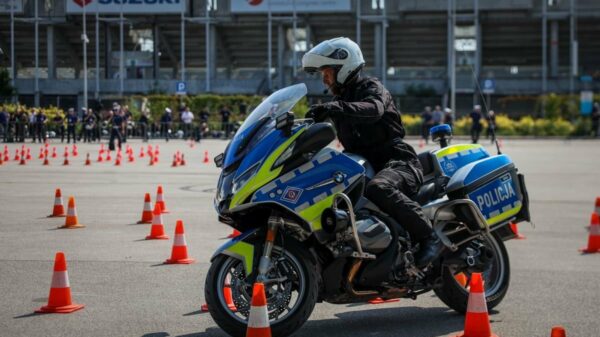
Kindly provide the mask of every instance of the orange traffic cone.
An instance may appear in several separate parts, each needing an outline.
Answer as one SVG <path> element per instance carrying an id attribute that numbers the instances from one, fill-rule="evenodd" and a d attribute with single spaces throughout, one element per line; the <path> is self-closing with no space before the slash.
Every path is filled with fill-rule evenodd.
<path id="1" fill-rule="evenodd" d="M 481 273 L 473 273 L 471 277 L 470 288 L 468 300 L 467 312 L 465 322 L 465 330 L 460 334 L 455 337 L 496 337 L 498 336 L 492 333 L 488 315 L 487 306 Z"/>
<path id="2" fill-rule="evenodd" d="M 465 274 L 461 272 L 455 275 L 454 276 L 455 279 L 464 289 L 467 285 L 467 278 Z"/>
<path id="3" fill-rule="evenodd" d="M 208 151 L 206 151 L 205 150 L 204 155 L 203 163 L 209 163 L 210 161 L 208 155 Z"/>
<path id="4" fill-rule="evenodd" d="M 44 148 L 42 147 L 40 147 L 40 152 L 38 156 L 38 159 L 43 159 L 44 157 Z"/>
<path id="5" fill-rule="evenodd" d="M 156 145 L 154 149 L 154 153 L 156 157 L 157 156 L 160 154 L 159 148 L 159 145 Z"/>
<path id="6" fill-rule="evenodd" d="M 152 209 L 150 193 L 145 193 L 143 212 L 141 218 L 142 219 L 136 223 L 140 224 L 151 224 L 153 219 Z"/>
<path id="7" fill-rule="evenodd" d="M 128 156 L 128 162 L 131 163 L 135 161 L 135 158 L 132 152 L 130 152 Z"/>
<path id="8" fill-rule="evenodd" d="M 523 235 L 519 233 L 517 224 L 511 222 L 510 225 L 510 227 L 512 231 L 516 236 L 516 238 L 514 239 L 522 240 L 527 238 Z"/>
<path id="9" fill-rule="evenodd" d="M 78 156 L 78 149 L 76 144 L 73 144 L 72 150 L 72 154 L 74 157 Z"/>
<path id="10" fill-rule="evenodd" d="M 10 155 L 7 147 L 5 147 L 4 154 L 4 160 L 5 162 L 9 162 L 10 160 Z"/>
<path id="11" fill-rule="evenodd" d="M 185 166 L 186 164 L 185 157 L 184 159 L 184 154 L 181 154 L 180 166 Z"/>
<path id="12" fill-rule="evenodd" d="M 19 165 L 26 165 L 26 160 L 25 153 L 22 153 L 21 159 L 20 160 Z"/>
<path id="13" fill-rule="evenodd" d="M 227 236 L 227 238 L 234 238 L 242 234 L 241 232 L 236 229 L 233 229 L 232 233 Z"/>
<path id="14" fill-rule="evenodd" d="M 18 149 L 15 149 L 15 155 L 13 160 L 15 161 L 19 161 L 20 160 L 19 151 Z"/>
<path id="15" fill-rule="evenodd" d="M 164 232 L 164 228 L 162 222 L 162 217 L 160 204 L 156 203 L 153 213 L 153 219 L 152 224 L 151 231 L 150 235 L 146 236 L 146 240 L 167 240 L 168 236 Z"/>
<path id="16" fill-rule="evenodd" d="M 120 166 L 121 164 L 121 157 L 119 156 L 117 156 L 115 162 L 114 166 L 115 165 L 116 166 Z"/>
<path id="17" fill-rule="evenodd" d="M 163 190 L 162 185 L 159 185 L 157 189 L 156 202 L 156 203 L 160 205 L 162 214 L 163 213 L 171 213 L 169 212 L 171 211 L 167 210 L 163 195 Z"/>
<path id="18" fill-rule="evenodd" d="M 148 156 L 152 156 L 153 152 L 152 145 L 149 144 L 147 147 L 147 152 Z"/>
<path id="19" fill-rule="evenodd" d="M 65 153 L 64 161 L 63 162 L 63 166 L 67 166 L 69 165 L 68 154 L 69 153 Z"/>
<path id="20" fill-rule="evenodd" d="M 44 159 L 43 165 L 47 166 L 50 165 L 48 158 L 47 154 L 46 156 L 45 154 Z"/>
<path id="21" fill-rule="evenodd" d="M 589 235 L 587 248 L 582 248 L 579 250 L 583 253 L 600 253 L 600 217 L 597 213 L 592 213 L 590 223 Z"/>
<path id="22" fill-rule="evenodd" d="M 90 166 L 91 164 L 90 155 L 91 154 L 87 153 L 85 164 L 85 166 Z"/>
<path id="23" fill-rule="evenodd" d="M 270 330 L 268 311 L 266 297 L 263 283 L 256 282 L 253 287 L 253 293 L 250 311 L 248 321 L 248 325 L 246 333 L 246 337 L 271 337 L 271 328 Z"/>
<path id="24" fill-rule="evenodd" d="M 0 165 L 4 164 L 3 163 L 3 158 L 1 154 L 0 155 Z"/>
<path id="25" fill-rule="evenodd" d="M 177 167 L 178 165 L 178 161 L 176 155 L 174 155 L 173 158 L 172 167 Z"/>
<path id="26" fill-rule="evenodd" d="M 550 337 L 566 337 L 566 331 L 564 327 L 560 326 L 556 326 L 552 328 L 551 335 Z"/>
<path id="27" fill-rule="evenodd" d="M 140 151 L 139 158 L 144 158 L 145 156 L 144 148 L 142 147 L 141 146 Z"/>
<path id="28" fill-rule="evenodd" d="M 64 208 L 62 196 L 60 188 L 55 189 L 55 199 L 52 214 L 47 217 L 64 217 L 66 216 Z"/>
<path id="29" fill-rule="evenodd" d="M 378 297 L 376 298 L 368 301 L 369 304 L 373 304 L 374 305 L 387 303 L 398 302 L 401 300 L 399 299 L 384 299 L 380 297 Z"/>
<path id="30" fill-rule="evenodd" d="M 159 155 L 155 153 L 152 157 L 153 161 L 155 164 L 158 163 L 159 159 Z"/>
<path id="31" fill-rule="evenodd" d="M 183 224 L 183 220 L 177 220 L 175 229 L 174 244 L 173 242 L 171 257 L 164 262 L 166 264 L 190 264 L 195 262 L 195 260 L 188 257 L 187 247 L 184 230 Z"/>
<path id="32" fill-rule="evenodd" d="M 231 311 L 235 312 L 238 310 L 233 302 L 230 280 L 230 275 L 227 275 L 225 281 L 223 292 L 224 298 L 228 307 Z M 201 307 L 201 311 L 203 312 L 207 312 L 209 311 L 208 306 L 207 304 L 202 304 Z"/>
<path id="33" fill-rule="evenodd" d="M 30 148 L 27 148 L 26 156 L 26 160 L 31 160 L 32 158 L 30 151 Z"/>
<path id="34" fill-rule="evenodd" d="M 75 200 L 73 196 L 69 197 L 68 205 L 67 214 L 64 226 L 58 227 L 61 228 L 73 229 L 76 228 L 81 228 L 85 227 L 85 226 L 79 223 L 78 220 L 75 204 Z"/>
<path id="35" fill-rule="evenodd" d="M 52 281 L 47 305 L 40 308 L 35 311 L 37 313 L 70 313 L 83 308 L 84 305 L 72 303 L 71 297 L 70 286 L 68 276 L 66 260 L 63 252 L 57 252 L 55 258 Z"/>
<path id="36" fill-rule="evenodd" d="M 600 197 L 596 197 L 595 206 L 595 213 L 599 215 L 600 217 Z"/>
<path id="37" fill-rule="evenodd" d="M 106 161 L 108 162 L 112 160 L 111 153 L 110 149 L 109 151 L 108 149 L 107 154 L 105 160 Z"/>
<path id="38" fill-rule="evenodd" d="M 55 147 L 53 147 L 53 149 L 51 157 L 53 158 L 57 158 L 58 156 L 57 152 L 57 148 Z"/>
<path id="39" fill-rule="evenodd" d="M 152 154 L 149 155 L 150 160 L 149 162 L 149 166 L 154 166 L 154 158 Z"/>

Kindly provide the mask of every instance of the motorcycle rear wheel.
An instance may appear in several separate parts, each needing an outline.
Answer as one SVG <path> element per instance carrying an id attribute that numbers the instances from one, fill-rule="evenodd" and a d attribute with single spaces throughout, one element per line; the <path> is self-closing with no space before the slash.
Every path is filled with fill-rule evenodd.
<path id="1" fill-rule="evenodd" d="M 492 251 L 495 257 L 488 269 L 482 274 L 485 284 L 485 288 L 486 302 L 488 311 L 494 308 L 502 301 L 508 290 L 510 281 L 510 266 L 508 253 L 503 242 L 495 233 L 488 235 L 483 243 Z M 443 285 L 439 288 L 433 289 L 440 300 L 452 309 L 460 313 L 466 313 L 469 293 L 468 286 L 471 274 L 464 272 L 467 279 L 465 287 L 457 280 L 456 275 L 460 273 L 452 270 L 449 268 L 444 268 L 442 272 Z"/>
<path id="2" fill-rule="evenodd" d="M 298 278 L 294 285 L 294 291 L 298 293 L 295 297 L 296 303 L 292 305 L 292 310 L 285 314 L 283 319 L 273 318 L 274 307 L 273 302 L 277 300 L 277 291 L 282 287 L 265 285 L 272 337 L 279 337 L 289 336 L 303 325 L 309 317 L 313 310 L 318 296 L 319 280 L 313 259 L 301 244 L 287 237 L 285 243 L 285 251 L 282 252 L 280 247 L 274 247 L 273 254 L 273 259 L 286 259 L 287 269 L 297 269 Z M 212 263 L 205 281 L 205 297 L 210 314 L 219 327 L 231 336 L 242 337 L 246 335 L 247 323 L 247 317 L 228 308 L 227 304 L 224 300 L 223 291 L 224 273 L 228 273 L 235 263 L 241 263 L 241 261 L 225 255 L 219 255 Z M 241 311 L 247 310 L 249 304 L 252 291 L 247 287 L 242 286 L 236 298 L 235 294 L 238 289 L 233 289 L 236 306 L 240 306 Z M 233 288 L 235 282 L 231 282 Z"/>

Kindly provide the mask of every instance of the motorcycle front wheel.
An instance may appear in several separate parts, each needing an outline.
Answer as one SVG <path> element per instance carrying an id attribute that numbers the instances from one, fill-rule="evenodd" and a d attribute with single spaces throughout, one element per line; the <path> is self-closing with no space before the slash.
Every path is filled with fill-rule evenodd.
<path id="1" fill-rule="evenodd" d="M 289 336 L 304 324 L 312 312 L 317 300 L 319 281 L 315 265 L 311 256 L 301 244 L 289 238 L 285 239 L 285 247 L 275 246 L 272 253 L 273 267 L 267 276 L 271 281 L 265 284 L 265 290 L 272 336 L 277 337 Z M 242 337 L 246 335 L 248 319 L 252 294 L 252 281 L 246 274 L 242 261 L 225 255 L 220 255 L 213 260 L 205 281 L 205 297 L 210 314 L 219 327 L 231 336 Z M 253 263 L 256 268 L 259 263 Z"/>

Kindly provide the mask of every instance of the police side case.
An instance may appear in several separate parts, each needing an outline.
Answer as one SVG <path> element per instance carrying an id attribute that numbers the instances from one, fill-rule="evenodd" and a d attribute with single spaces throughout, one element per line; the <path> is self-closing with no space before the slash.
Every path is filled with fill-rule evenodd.
<path id="1" fill-rule="evenodd" d="M 470 163 L 486 158 L 490 157 L 490 155 L 481 144 L 457 144 L 455 145 L 451 145 L 435 151 L 433 153 L 439 164 L 440 169 L 445 176 L 451 177 L 461 168 Z"/>
<path id="2" fill-rule="evenodd" d="M 528 197 L 523 175 L 517 173 L 517 169 L 511 159 L 506 155 L 499 155 L 478 160 L 464 166 L 457 170 L 451 178 L 447 186 L 447 193 L 450 199 L 466 198 L 472 200 L 477 206 L 485 218 L 488 226 L 493 226 L 511 221 L 516 222 L 529 221 Z"/>

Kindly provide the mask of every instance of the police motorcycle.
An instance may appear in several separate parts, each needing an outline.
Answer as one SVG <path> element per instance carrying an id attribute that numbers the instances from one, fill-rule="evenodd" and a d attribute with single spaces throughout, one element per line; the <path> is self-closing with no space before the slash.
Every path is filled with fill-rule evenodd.
<path id="1" fill-rule="evenodd" d="M 510 158 L 504 154 L 490 155 L 481 145 L 471 144 L 447 145 L 452 132 L 447 124 L 432 129 L 433 138 L 441 143 L 441 149 L 419 154 L 424 170 L 425 182 L 416 196 L 446 249 L 440 258 L 424 268 L 416 268 L 413 257 L 418 250 L 403 227 L 363 196 L 365 185 L 375 174 L 369 163 L 358 155 L 340 152 L 328 146 L 336 137 L 331 123 L 316 123 L 308 118 L 295 120 L 291 109 L 307 92 L 305 84 L 297 84 L 275 92 L 260 104 L 247 118 L 223 153 L 215 157 L 215 162 L 222 170 L 214 203 L 221 222 L 241 231 L 241 235 L 222 245 L 213 255 L 205 283 L 205 297 L 211 316 L 224 331 L 233 336 L 245 336 L 254 282 L 264 282 L 272 336 L 288 336 L 301 327 L 308 318 L 317 302 L 340 304 L 363 302 L 374 299 L 415 298 L 432 290 L 449 307 L 461 313 L 466 312 L 468 292 L 463 275 L 469 280 L 472 273 L 481 271 L 485 280 L 487 306 L 491 309 L 500 303 L 508 290 L 510 274 L 509 258 L 503 242 L 517 236 L 510 230 L 510 222 L 529 221 L 528 198 L 523 176 L 519 174 Z"/>

